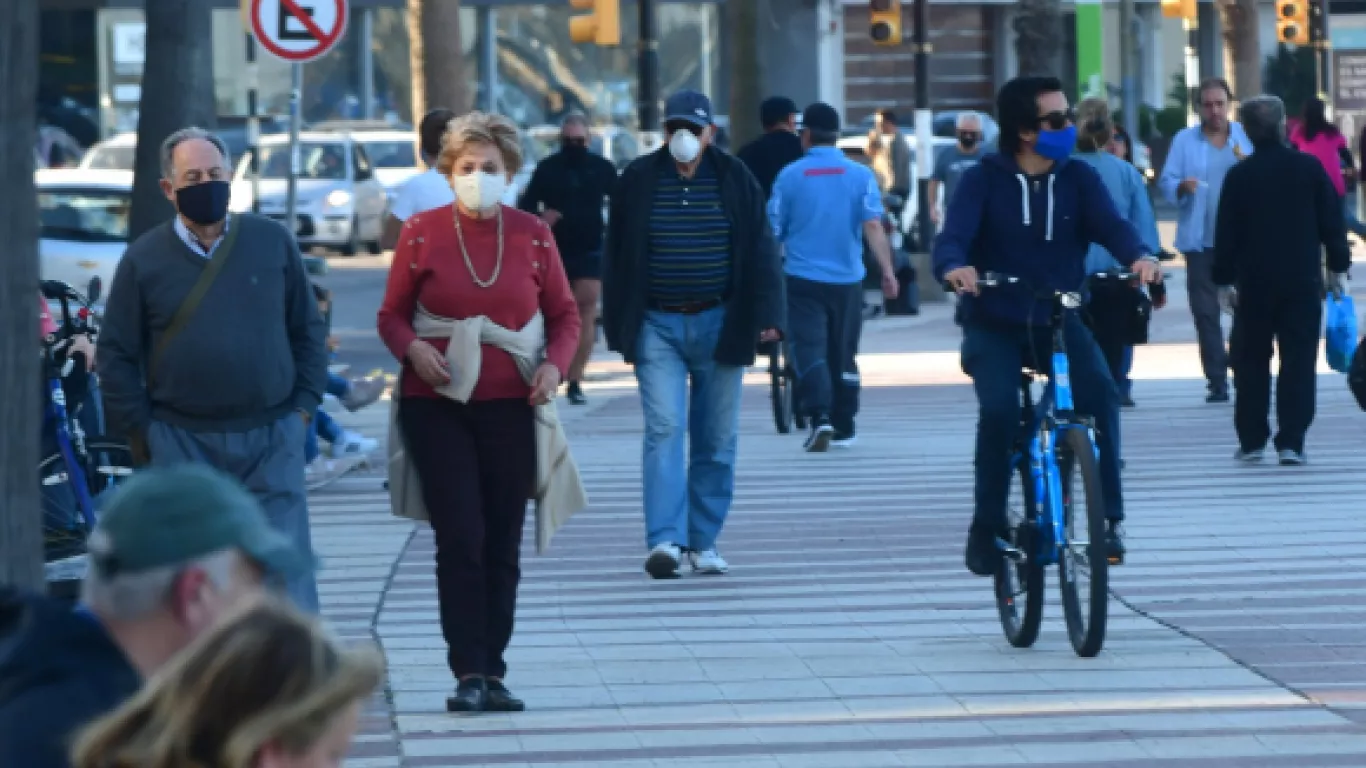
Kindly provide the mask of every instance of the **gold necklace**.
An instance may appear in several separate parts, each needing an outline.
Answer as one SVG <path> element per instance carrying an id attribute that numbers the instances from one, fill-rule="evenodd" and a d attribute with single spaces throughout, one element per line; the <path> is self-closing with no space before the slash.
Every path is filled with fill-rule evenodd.
<path id="1" fill-rule="evenodd" d="M 478 287 L 486 289 L 492 287 L 496 282 L 500 274 L 504 253 L 504 237 L 503 220 L 500 206 L 496 214 L 497 222 L 497 251 L 495 268 L 490 278 L 486 281 L 482 280 L 477 274 L 465 244 L 458 207 L 454 212 L 455 225 L 460 249 L 468 270 L 473 280 Z"/>

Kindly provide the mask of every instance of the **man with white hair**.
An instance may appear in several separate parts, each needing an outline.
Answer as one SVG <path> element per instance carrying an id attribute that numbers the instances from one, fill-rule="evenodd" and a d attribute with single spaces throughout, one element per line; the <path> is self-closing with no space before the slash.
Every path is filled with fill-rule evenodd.
<path id="1" fill-rule="evenodd" d="M 127 438 L 135 459 L 160 465 L 188 462 L 205 462 L 240 480 L 260 501 L 271 523 L 307 552 L 311 545 L 306 497 L 304 444 L 327 381 L 326 329 L 293 234 L 273 219 L 248 213 L 228 214 L 231 166 L 223 140 L 199 128 L 185 128 L 169 136 L 161 146 L 162 190 L 176 205 L 177 216 L 143 234 L 126 249 L 115 274 L 101 330 L 99 367 L 110 433 Z M 310 572 L 287 584 L 288 596 L 303 611 L 317 612 L 317 589 Z"/>
<path id="2" fill-rule="evenodd" d="M 931 221 L 937 227 L 941 226 L 943 214 L 952 198 L 964 173 L 979 162 L 985 153 L 982 143 L 982 120 L 976 112 L 965 111 L 958 114 L 956 121 L 957 145 L 943 149 L 936 157 L 929 187 Z M 943 193 L 943 209 L 938 203 L 941 189 Z"/>
<path id="3" fill-rule="evenodd" d="M 269 525 L 257 500 L 236 481 L 204 465 L 184 465 L 141 472 L 112 494 L 89 541 L 89 565 L 80 605 L 73 610 L 52 600 L 6 592 L 0 595 L 0 765 L 27 768 L 67 767 L 67 752 L 75 732 L 136 694 L 144 679 L 159 669 L 236 605 L 260 592 L 263 581 L 313 572 L 314 560 Z"/>

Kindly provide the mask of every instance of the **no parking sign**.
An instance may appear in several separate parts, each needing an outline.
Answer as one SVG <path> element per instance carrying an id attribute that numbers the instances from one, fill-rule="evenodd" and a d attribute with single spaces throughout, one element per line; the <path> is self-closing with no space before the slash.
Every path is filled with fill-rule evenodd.
<path id="1" fill-rule="evenodd" d="M 268 52 L 281 59 L 295 64 L 314 60 L 327 53 L 344 35 L 348 15 L 347 0 L 250 0 L 249 21 L 253 35 Z"/>

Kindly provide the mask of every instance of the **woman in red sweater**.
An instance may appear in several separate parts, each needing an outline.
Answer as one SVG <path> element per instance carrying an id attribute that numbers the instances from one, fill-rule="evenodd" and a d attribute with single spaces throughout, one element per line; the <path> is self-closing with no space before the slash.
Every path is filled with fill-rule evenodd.
<path id="1" fill-rule="evenodd" d="M 436 168 L 452 182 L 457 202 L 412 216 L 403 225 L 378 318 L 378 334 L 402 365 L 397 421 L 409 459 L 416 472 L 436 543 L 436 571 L 441 623 L 451 669 L 459 684 L 447 703 L 450 711 L 520 711 L 525 707 L 502 683 L 507 668 L 503 656 L 513 630 L 523 524 L 537 469 L 533 407 L 553 397 L 578 345 L 579 313 L 550 230 L 539 218 L 499 203 L 509 182 L 523 163 L 516 126 L 502 116 L 475 112 L 451 121 Z M 420 307 L 425 328 L 433 315 L 443 323 L 481 317 L 511 331 L 522 331 L 539 313 L 544 319 L 545 355 L 528 383 L 509 351 L 481 342 L 477 380 L 463 403 L 450 392 L 454 372 L 446 356 L 450 331 L 420 337 L 413 324 Z"/>

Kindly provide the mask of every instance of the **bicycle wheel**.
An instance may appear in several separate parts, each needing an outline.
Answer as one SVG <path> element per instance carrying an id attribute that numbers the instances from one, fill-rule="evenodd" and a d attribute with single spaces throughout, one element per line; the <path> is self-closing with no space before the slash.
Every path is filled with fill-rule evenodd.
<path id="1" fill-rule="evenodd" d="M 91 497 L 96 500 L 120 484 L 127 481 L 135 472 L 135 466 L 129 449 L 125 443 L 108 438 L 97 437 L 88 441 L 86 445 L 87 460 L 85 470 L 86 477 Z"/>
<path id="2" fill-rule="evenodd" d="M 80 510 L 76 492 L 71 485 L 71 476 L 62 453 L 54 453 L 44 458 L 38 465 L 38 474 L 42 512 L 41 522 L 44 542 L 44 561 L 51 563 L 83 554 L 90 529 Z"/>
<path id="3" fill-rule="evenodd" d="M 1107 521 L 1097 462 L 1092 441 L 1081 428 L 1064 429 L 1059 447 L 1063 516 L 1065 531 L 1063 551 L 1059 553 L 1060 590 L 1069 638 L 1078 656 L 1089 658 L 1099 653 L 1104 643 L 1108 606 L 1108 560 L 1105 546 Z M 1078 511 L 1079 502 L 1085 505 L 1084 511 Z"/>
<path id="4" fill-rule="evenodd" d="M 1024 648 L 1032 646 L 1039 635 L 1046 592 L 1044 566 L 1039 558 L 1036 532 L 1038 510 L 1033 482 L 1027 461 L 1022 458 L 1016 466 L 1020 496 L 1011 499 L 1008 509 L 1011 544 L 1025 555 L 1023 559 L 1003 558 L 994 578 L 994 583 L 999 617 L 1007 640 L 1015 647 Z"/>
<path id="5" fill-rule="evenodd" d="M 780 345 L 775 343 L 771 352 L 769 365 L 770 391 L 773 414 L 777 431 L 781 434 L 786 434 L 791 431 L 792 423 L 792 389 L 791 382 L 786 375 L 785 362 L 782 358 Z"/>

